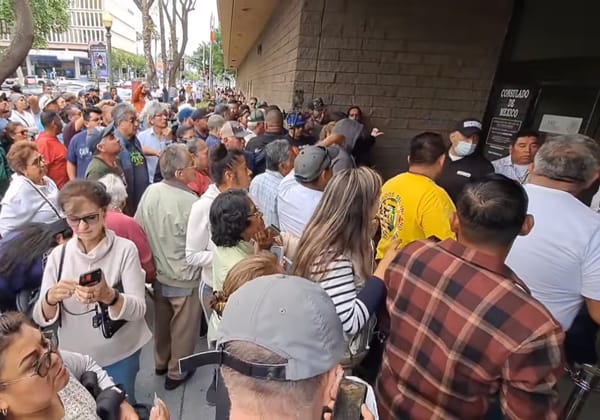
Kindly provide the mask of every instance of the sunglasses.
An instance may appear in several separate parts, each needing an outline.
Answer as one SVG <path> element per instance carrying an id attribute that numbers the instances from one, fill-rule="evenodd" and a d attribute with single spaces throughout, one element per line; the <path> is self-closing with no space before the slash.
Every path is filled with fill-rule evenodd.
<path id="1" fill-rule="evenodd" d="M 43 167 L 45 163 L 42 155 L 40 155 L 32 162 L 27 166 L 32 166 Z"/>

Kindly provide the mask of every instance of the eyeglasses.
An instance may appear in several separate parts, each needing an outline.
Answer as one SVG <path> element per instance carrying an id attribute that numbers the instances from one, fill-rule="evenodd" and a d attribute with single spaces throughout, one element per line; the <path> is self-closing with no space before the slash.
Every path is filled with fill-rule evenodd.
<path id="1" fill-rule="evenodd" d="M 137 118 L 138 117 L 131 117 L 131 118 L 124 120 L 130 122 L 132 124 L 138 124 L 139 122 Z"/>
<path id="2" fill-rule="evenodd" d="M 250 213 L 248 217 L 250 218 L 255 217 L 262 217 L 263 213 L 259 210 L 257 209 L 253 209 L 255 210 L 251 213 Z"/>
<path id="3" fill-rule="evenodd" d="M 52 363 L 51 357 L 52 353 L 58 354 L 56 342 L 54 334 L 51 332 L 42 332 L 42 340 L 43 348 L 47 349 L 33 365 L 31 373 L 25 376 L 0 383 L 1 386 L 6 386 L 37 376 L 43 378 L 47 376 L 51 367 Z"/>
<path id="4" fill-rule="evenodd" d="M 97 224 L 99 220 L 100 212 L 80 217 L 70 216 L 66 217 L 68 224 L 75 226 L 80 226 L 78 225 L 82 222 L 89 226 Z"/>
<path id="5" fill-rule="evenodd" d="M 42 155 L 39 155 L 34 161 L 29 164 L 28 165 L 28 166 L 32 166 L 43 167 L 45 163 Z"/>
<path id="6" fill-rule="evenodd" d="M 155 114 L 153 118 L 168 118 L 168 116 L 166 114 L 162 113 L 160 114 Z"/>

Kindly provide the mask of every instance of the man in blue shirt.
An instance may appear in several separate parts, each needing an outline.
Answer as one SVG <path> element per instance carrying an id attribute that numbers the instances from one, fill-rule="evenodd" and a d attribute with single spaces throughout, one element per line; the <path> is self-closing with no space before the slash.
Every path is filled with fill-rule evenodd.
<path id="1" fill-rule="evenodd" d="M 72 137 L 68 147 L 67 158 L 67 173 L 70 180 L 75 179 L 85 179 L 85 174 L 88 166 L 92 159 L 92 152 L 88 149 L 87 142 L 87 131 L 95 129 L 101 126 L 102 120 L 102 110 L 96 107 L 90 107 L 83 110 L 84 125 L 84 129 Z"/>

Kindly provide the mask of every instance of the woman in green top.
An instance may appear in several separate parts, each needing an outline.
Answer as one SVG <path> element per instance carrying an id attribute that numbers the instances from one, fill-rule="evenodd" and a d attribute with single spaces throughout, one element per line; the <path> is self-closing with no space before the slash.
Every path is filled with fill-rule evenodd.
<path id="1" fill-rule="evenodd" d="M 261 213 L 254 204 L 245 190 L 235 189 L 223 192 L 217 196 L 211 206 L 209 216 L 212 239 L 216 247 L 213 256 L 213 291 L 220 292 L 223 288 L 223 284 L 229 271 L 236 263 L 262 249 L 269 249 L 273 242 L 264 224 Z M 212 314 L 208 335 L 209 342 L 214 339 L 218 322 L 217 316 Z"/>

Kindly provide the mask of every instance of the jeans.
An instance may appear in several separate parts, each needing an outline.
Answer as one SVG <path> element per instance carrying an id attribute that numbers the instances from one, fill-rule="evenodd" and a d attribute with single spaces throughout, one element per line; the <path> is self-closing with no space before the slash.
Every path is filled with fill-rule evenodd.
<path id="1" fill-rule="evenodd" d="M 128 396 L 128 400 L 131 405 L 136 404 L 135 393 L 135 383 L 137 374 L 139 370 L 140 362 L 141 349 L 130 356 L 109 366 L 105 366 L 104 369 L 117 385 L 121 385 Z"/>

